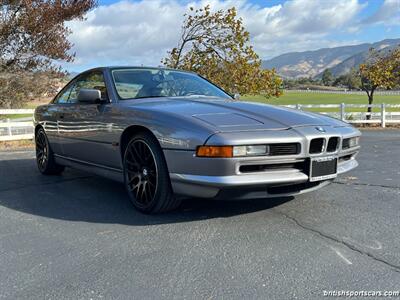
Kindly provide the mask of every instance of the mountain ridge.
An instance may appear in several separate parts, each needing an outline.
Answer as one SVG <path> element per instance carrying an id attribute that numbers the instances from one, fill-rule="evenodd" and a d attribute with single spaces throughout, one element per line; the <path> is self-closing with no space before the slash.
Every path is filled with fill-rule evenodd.
<path id="1" fill-rule="evenodd" d="M 373 43 L 364 43 L 355 45 L 341 46 L 329 48 L 324 48 L 299 52 L 291 52 L 280 55 L 268 60 L 263 60 L 262 67 L 269 69 L 274 68 L 277 70 L 278 74 L 285 78 L 290 78 L 311 77 L 316 78 L 320 77 L 323 71 L 328 68 L 329 68 L 335 77 L 346 73 L 354 67 L 358 67 L 358 65 L 364 61 L 368 54 L 369 48 L 383 49 L 389 47 L 393 48 L 396 46 L 400 45 L 400 38 L 398 39 L 386 39 Z"/>

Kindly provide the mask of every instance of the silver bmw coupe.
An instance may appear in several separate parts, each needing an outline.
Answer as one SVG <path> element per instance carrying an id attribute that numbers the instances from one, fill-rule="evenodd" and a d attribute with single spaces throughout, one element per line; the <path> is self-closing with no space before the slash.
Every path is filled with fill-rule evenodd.
<path id="1" fill-rule="evenodd" d="M 289 196 L 316 190 L 330 183 L 336 176 L 354 169 L 357 165 L 356 156 L 359 150 L 360 132 L 347 123 L 322 115 L 269 105 L 239 101 L 202 77 L 193 73 L 170 69 L 135 67 L 104 67 L 83 72 L 68 83 L 48 105 L 38 106 L 34 115 L 37 164 L 40 172 L 44 174 L 60 174 L 66 166 L 80 169 L 123 182 L 134 207 L 145 213 L 163 212 L 176 208 L 183 197 L 196 197 L 222 199 L 247 199 Z"/>

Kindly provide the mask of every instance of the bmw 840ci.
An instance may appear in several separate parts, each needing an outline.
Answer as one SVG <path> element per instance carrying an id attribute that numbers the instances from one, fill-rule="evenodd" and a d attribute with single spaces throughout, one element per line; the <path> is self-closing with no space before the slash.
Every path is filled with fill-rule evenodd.
<path id="1" fill-rule="evenodd" d="M 136 67 L 104 67 L 86 71 L 72 79 L 49 104 L 37 107 L 34 116 L 37 165 L 42 174 L 60 174 L 66 166 L 80 169 L 123 182 L 134 206 L 144 213 L 154 213 L 166 211 L 176 208 L 183 197 L 193 197 L 223 199 L 248 199 L 289 196 L 316 190 L 329 184 L 338 175 L 349 171 L 358 166 L 356 156 L 359 150 L 360 132 L 347 123 L 323 115 L 270 105 L 240 101 L 197 74 L 171 69 Z"/>

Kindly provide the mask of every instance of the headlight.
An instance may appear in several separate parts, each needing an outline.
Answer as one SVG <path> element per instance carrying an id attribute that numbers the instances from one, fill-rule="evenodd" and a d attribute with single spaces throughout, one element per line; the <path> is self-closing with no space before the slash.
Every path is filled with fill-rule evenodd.
<path id="1" fill-rule="evenodd" d="M 233 156 L 237 157 L 238 156 L 253 156 L 268 155 L 269 153 L 269 147 L 266 145 L 250 145 L 248 146 L 234 146 L 233 149 Z"/>
<path id="2" fill-rule="evenodd" d="M 248 145 L 246 146 L 200 146 L 197 148 L 196 155 L 199 157 L 217 157 L 224 158 L 235 157 L 254 156 L 269 155 L 269 145 Z"/>
<path id="3" fill-rule="evenodd" d="M 354 147 L 358 145 L 359 141 L 359 137 L 353 137 L 355 138 L 351 138 L 349 141 L 349 147 Z"/>
<path id="4" fill-rule="evenodd" d="M 354 137 L 352 138 L 348 138 L 343 140 L 342 149 L 346 149 L 358 146 L 359 145 L 359 141 L 360 137 Z"/>

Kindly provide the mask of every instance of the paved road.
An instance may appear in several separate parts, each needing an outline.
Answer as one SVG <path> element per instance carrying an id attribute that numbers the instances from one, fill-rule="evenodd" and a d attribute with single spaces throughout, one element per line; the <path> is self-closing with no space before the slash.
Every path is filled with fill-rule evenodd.
<path id="1" fill-rule="evenodd" d="M 121 185 L 86 173 L 70 170 L 60 177 L 46 177 L 39 175 L 36 170 L 32 151 L 0 153 L 0 299 L 111 299 L 143 298 L 260 299 L 320 299 L 324 290 L 400 290 L 400 131 L 365 131 L 362 143 L 363 149 L 359 157 L 361 165 L 357 170 L 320 191 L 290 199 L 237 202 L 220 202 L 188 199 L 177 212 L 156 216 L 141 215 L 132 208 Z"/>

